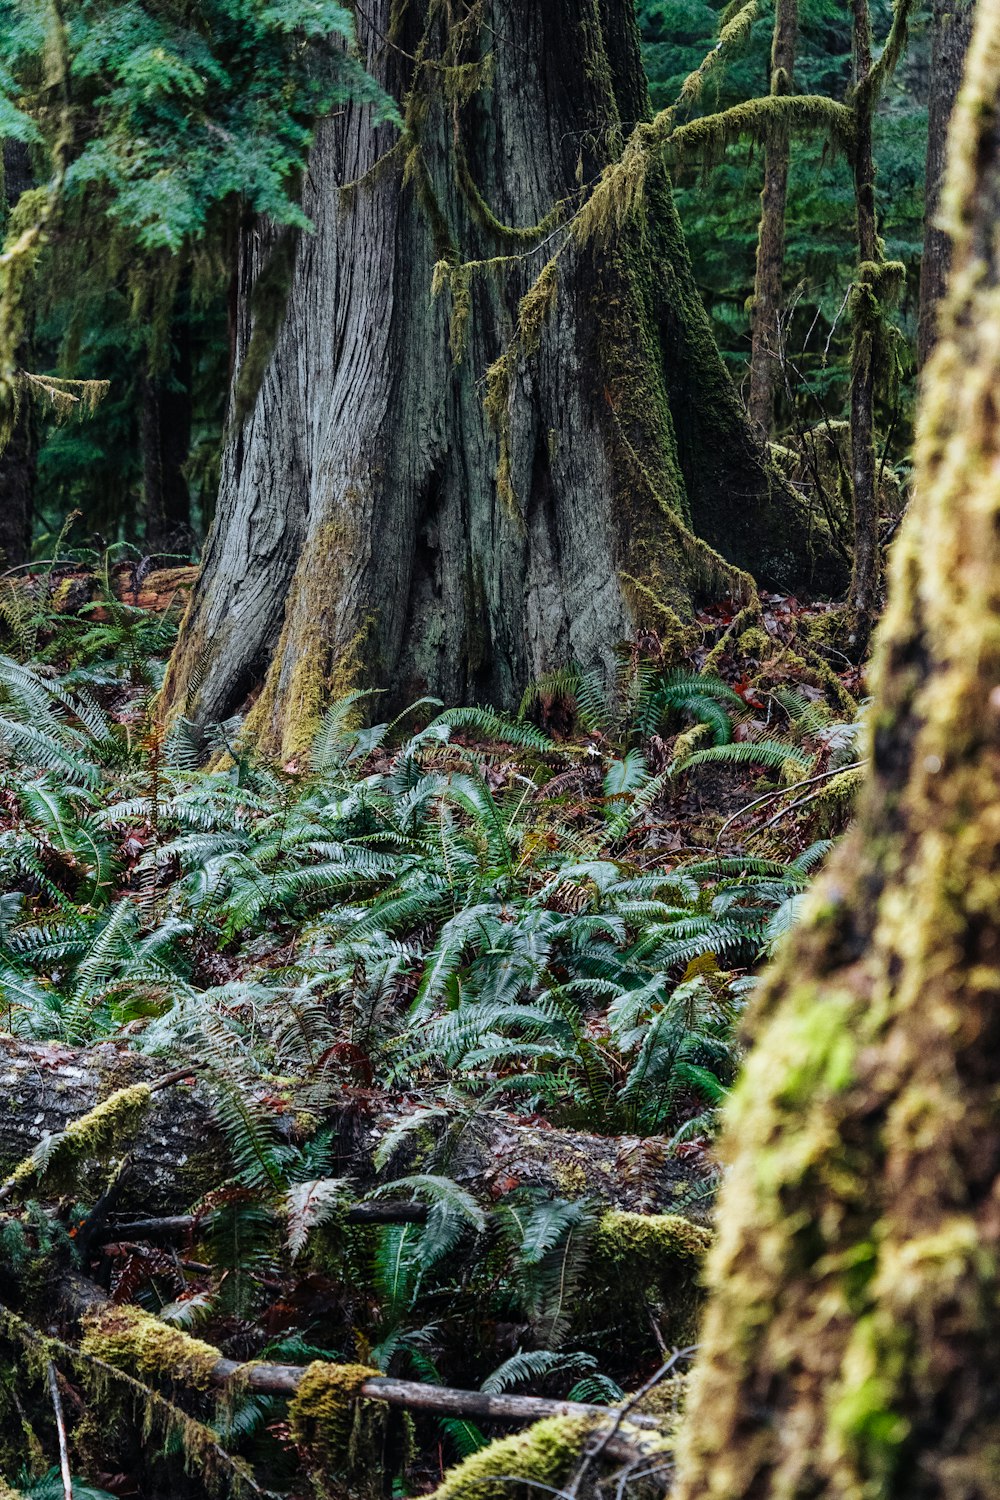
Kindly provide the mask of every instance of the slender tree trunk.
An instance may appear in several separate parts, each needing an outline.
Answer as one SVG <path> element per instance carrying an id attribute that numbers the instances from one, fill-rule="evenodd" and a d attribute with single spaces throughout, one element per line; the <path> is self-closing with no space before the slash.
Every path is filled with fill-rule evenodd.
<path id="1" fill-rule="evenodd" d="M 190 491 L 184 470 L 190 451 L 192 415 L 191 410 L 191 355 L 189 329 L 186 320 L 180 318 L 174 328 L 174 355 L 170 369 L 163 373 L 146 372 L 142 384 L 141 444 L 142 444 L 146 550 L 150 553 L 190 553 L 192 542 Z"/>
<path id="2" fill-rule="evenodd" d="M 934 345 L 938 307 L 945 293 L 950 263 L 950 237 L 939 219 L 940 195 L 945 170 L 947 135 L 961 80 L 974 18 L 974 0 L 935 0 L 934 6 L 926 181 L 925 234 L 919 295 L 918 362 L 923 367 Z"/>
<path id="3" fill-rule="evenodd" d="M 894 554 L 888 614 L 879 643 L 871 777 L 857 826 L 822 879 L 799 929 L 763 987 L 753 1020 L 756 1043 L 727 1128 L 732 1167 L 719 1208 L 720 1242 L 711 1271 L 712 1297 L 686 1422 L 677 1500 L 846 1500 L 993 1500 L 1000 1486 L 1000 1404 L 995 1366 L 1000 1333 L 1000 837 L 1000 417 L 995 396 L 1000 346 L 1000 0 L 981 0 L 953 133 L 942 213 L 954 237 L 955 273 L 937 347 L 926 372 L 918 436 L 915 498 Z"/>
<path id="4" fill-rule="evenodd" d="M 851 577 L 850 603 L 854 613 L 856 646 L 859 652 L 866 647 L 878 604 L 879 566 L 878 531 L 878 497 L 875 474 L 875 380 L 871 332 L 863 315 L 855 315 L 853 356 L 851 362 L 851 475 L 854 497 L 854 567 Z M 875 159 L 871 144 L 875 107 L 864 86 L 872 70 L 872 26 L 868 0 L 852 0 L 854 19 L 854 80 L 857 128 L 854 163 L 854 189 L 858 221 L 858 275 L 861 282 L 865 281 L 865 268 L 879 261 L 878 227 L 875 214 Z"/>
<path id="5" fill-rule="evenodd" d="M 227 445 L 218 507 L 195 597 L 164 689 L 164 706 L 203 721 L 228 714 L 263 683 L 247 732 L 263 749 L 292 755 L 306 744 L 330 695 L 356 682 L 389 688 L 394 703 L 428 690 L 446 700 L 515 704 L 526 682 L 570 659 L 610 665 L 616 643 L 647 627 L 675 640 L 695 597 L 743 587 L 711 549 L 775 582 L 802 580 L 817 555 L 816 582 L 836 587 L 837 570 L 755 442 L 711 338 L 660 159 L 651 160 L 642 192 L 607 238 L 570 236 L 551 222 L 553 204 L 570 214 L 648 108 L 631 0 L 490 0 L 460 22 L 444 0 L 375 1 L 358 12 L 362 51 L 372 72 L 406 102 L 406 132 L 370 128 L 364 111 L 350 107 L 319 130 L 303 201 L 317 228 L 294 251 L 262 223 L 245 239 L 240 266 L 237 393 L 258 356 L 250 335 L 273 320 L 274 291 L 290 280 L 288 309 L 251 410 Z M 452 294 L 430 297 L 435 265 L 443 266 Z M 492 368 L 490 417 L 484 409 L 484 374 Z"/>
<path id="6" fill-rule="evenodd" d="M 9 440 L 0 453 L 0 566 L 17 566 L 30 558 L 36 462 L 36 443 L 30 400 L 22 403 Z M 3 157 L 0 178 L 0 222 L 15 205 L 23 192 L 33 186 L 30 157 L 27 146 L 12 140 L 2 142 Z"/>
<path id="7" fill-rule="evenodd" d="M 790 144 L 787 132 L 781 132 L 768 142 L 766 150 L 751 330 L 752 340 L 749 407 L 752 422 L 766 436 L 771 433 L 779 351 L 779 320 L 781 311 Z M 771 63 L 771 94 L 776 96 L 794 93 L 794 71 L 798 31 L 798 0 L 777 0 Z"/>

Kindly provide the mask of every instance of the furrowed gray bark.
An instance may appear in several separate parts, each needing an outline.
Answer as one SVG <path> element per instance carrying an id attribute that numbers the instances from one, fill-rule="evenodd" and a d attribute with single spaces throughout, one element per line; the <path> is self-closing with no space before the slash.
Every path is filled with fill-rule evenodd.
<path id="1" fill-rule="evenodd" d="M 246 372 L 256 290 L 258 327 L 266 319 L 261 284 L 290 279 L 287 313 L 248 416 L 236 425 L 226 451 L 219 504 L 198 587 L 165 688 L 164 707 L 204 722 L 228 715 L 262 685 L 246 734 L 266 751 L 292 755 L 304 748 L 329 697 L 354 682 L 389 688 L 392 705 L 429 691 L 449 702 L 487 701 L 511 707 L 528 681 L 571 659 L 610 666 L 616 644 L 645 628 L 673 638 L 696 597 L 738 591 L 741 581 L 711 550 L 777 584 L 842 582 L 817 532 L 769 468 L 721 363 L 694 281 L 663 166 L 654 162 L 642 201 L 604 244 L 575 242 L 558 256 L 545 298 L 535 298 L 492 425 L 484 410 L 484 375 L 517 339 L 519 304 L 566 235 L 545 219 L 560 201 L 570 214 L 648 107 L 629 0 L 489 3 L 479 30 L 446 20 L 447 8 L 410 0 L 390 37 L 390 0 L 375 0 L 359 16 L 362 51 L 372 72 L 407 104 L 407 130 L 372 129 L 364 109 L 349 107 L 319 129 L 303 197 L 316 231 L 300 237 L 293 259 L 270 227 L 256 224 L 242 245 L 236 389 Z M 437 263 L 451 266 L 453 295 L 430 295 Z M 457 340 L 454 316 L 467 296 L 464 336 Z M 485 261 L 465 280 L 457 265 Z"/>

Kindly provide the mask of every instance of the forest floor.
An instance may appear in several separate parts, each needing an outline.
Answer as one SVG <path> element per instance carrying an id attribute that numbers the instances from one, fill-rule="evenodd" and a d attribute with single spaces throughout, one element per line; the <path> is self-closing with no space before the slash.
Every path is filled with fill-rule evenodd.
<path id="1" fill-rule="evenodd" d="M 615 1404 L 691 1341 L 718 1166 L 713 1145 L 718 1110 L 738 1074 L 753 971 L 794 921 L 812 876 L 846 823 L 862 772 L 863 679 L 837 645 L 838 617 L 828 606 L 764 594 L 752 616 L 724 603 L 699 615 L 686 660 L 665 662 L 655 637 L 622 655 L 614 686 L 570 668 L 534 686 L 519 717 L 433 707 L 390 725 L 365 724 L 357 695 L 332 707 L 301 765 L 262 766 L 240 750 L 234 726 L 159 731 L 152 705 L 191 571 L 65 565 L 4 581 L 0 670 L 0 964 L 8 1117 L 1 1129 L 4 1340 L 25 1375 L 0 1393 L 0 1475 L 32 1495 L 52 1481 L 58 1422 L 23 1353 L 55 1325 L 72 1463 L 98 1490 L 119 1496 L 199 1493 L 213 1464 L 225 1485 L 309 1494 L 317 1463 L 355 1492 L 427 1493 L 458 1460 L 488 1465 L 486 1439 L 543 1409 L 490 1408 L 483 1398 Z M 346 1436 L 330 1372 L 363 1367 L 369 1384 Z M 257 1385 L 223 1379 L 211 1361 L 258 1361 Z M 115 1370 L 132 1377 L 95 1440 Z M 52 1326 L 51 1287 L 62 1287 L 64 1312 Z M 309 1368 L 316 1390 L 276 1370 Z M 160 1435 L 152 1451 L 140 1436 L 147 1420 Z"/>

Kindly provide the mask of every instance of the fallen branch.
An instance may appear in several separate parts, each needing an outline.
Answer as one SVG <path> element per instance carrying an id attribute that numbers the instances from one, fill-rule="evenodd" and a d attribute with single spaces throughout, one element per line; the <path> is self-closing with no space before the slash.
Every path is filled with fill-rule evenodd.
<path id="1" fill-rule="evenodd" d="M 768 830 L 786 817 L 810 803 L 823 793 L 818 789 L 810 792 L 781 809 L 759 828 L 752 830 L 750 837 L 756 837 Z M 833 778 L 840 776 L 846 777 L 852 772 L 863 768 L 865 763 L 856 763 L 838 769 Z"/>
<path id="2" fill-rule="evenodd" d="M 532 1422 L 554 1416 L 613 1418 L 615 1409 L 571 1401 L 524 1395 L 483 1393 L 377 1376 L 362 1382 L 359 1393 L 366 1399 L 381 1401 L 391 1406 L 487 1422 Z M 224 1385 L 235 1376 L 251 1390 L 264 1394 L 294 1395 L 305 1374 L 305 1367 L 274 1365 L 244 1365 L 220 1358 L 214 1382 Z M 656 1417 L 639 1414 L 628 1417 L 639 1428 L 658 1431 L 660 1424 Z"/>
<path id="3" fill-rule="evenodd" d="M 144 1368 L 144 1359 L 160 1361 L 154 1373 L 195 1388 L 237 1386 L 243 1390 L 293 1399 L 308 1373 L 322 1367 L 338 1368 L 334 1362 L 319 1361 L 310 1366 L 235 1361 L 223 1357 L 209 1345 L 163 1323 L 134 1305 L 113 1306 L 99 1287 L 77 1275 L 63 1286 L 63 1303 L 85 1321 L 86 1336 L 80 1354 L 84 1359 L 96 1354 L 117 1368 L 116 1360 L 130 1366 L 122 1372 L 132 1379 L 155 1374 Z M 551 1417 L 596 1418 L 614 1423 L 601 1450 L 619 1461 L 633 1461 L 641 1452 L 634 1437 L 620 1433 L 624 1421 L 639 1432 L 662 1433 L 660 1418 L 634 1411 L 632 1402 L 624 1411 L 585 1403 L 532 1396 L 466 1390 L 374 1375 L 358 1383 L 357 1396 L 394 1407 L 491 1423 L 531 1423 Z M 108 1354 L 101 1352 L 105 1339 L 110 1346 Z"/>
<path id="4" fill-rule="evenodd" d="M 828 770 L 791 785 L 766 794 L 746 804 L 731 815 L 721 826 L 715 840 L 716 848 L 730 826 L 750 812 L 799 792 L 804 788 L 835 778 L 841 774 L 865 768 L 866 761 L 857 761 L 847 765 Z M 772 824 L 767 823 L 761 828 L 753 831 L 751 836 L 763 831 Z M 784 809 L 780 816 L 784 816 L 790 809 Z"/>
<path id="5" fill-rule="evenodd" d="M 16 566 L 0 574 L 0 584 L 25 596 L 26 603 L 38 596 L 54 614 L 77 614 L 86 606 L 89 621 L 106 620 L 111 616 L 106 596 L 108 582 L 115 600 L 129 606 L 163 614 L 177 601 L 185 599 L 193 587 L 198 571 L 194 564 L 150 569 L 144 573 L 130 564 L 119 565 L 112 569 L 107 580 L 98 573 L 80 569 L 55 558 Z"/>
<path id="6" fill-rule="evenodd" d="M 60 1470 L 64 1496 L 64 1500 L 73 1500 L 73 1490 L 65 1422 L 61 1398 L 59 1391 L 55 1366 L 51 1359 L 47 1364 L 47 1378 L 57 1431 L 60 1461 Z"/>
<path id="7" fill-rule="evenodd" d="M 190 1214 L 103 1223 L 93 1236 L 93 1244 L 103 1244 L 118 1241 L 148 1240 L 157 1243 L 169 1243 L 183 1239 L 205 1223 L 205 1216 Z M 399 1202 L 382 1202 L 358 1203 L 347 1208 L 343 1215 L 343 1222 L 353 1225 L 386 1225 L 417 1224 L 426 1222 L 430 1210 L 427 1204 L 409 1200 Z"/>

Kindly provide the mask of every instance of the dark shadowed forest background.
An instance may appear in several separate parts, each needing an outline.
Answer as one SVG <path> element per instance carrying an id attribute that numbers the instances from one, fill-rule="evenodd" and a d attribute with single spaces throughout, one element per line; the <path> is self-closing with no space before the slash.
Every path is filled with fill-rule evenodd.
<path id="1" fill-rule="evenodd" d="M 1000 918 L 1000 0 L 0 0 L 0 1500 L 284 1496 L 291 1500 L 992 1500 L 1000 1490 Z"/>

